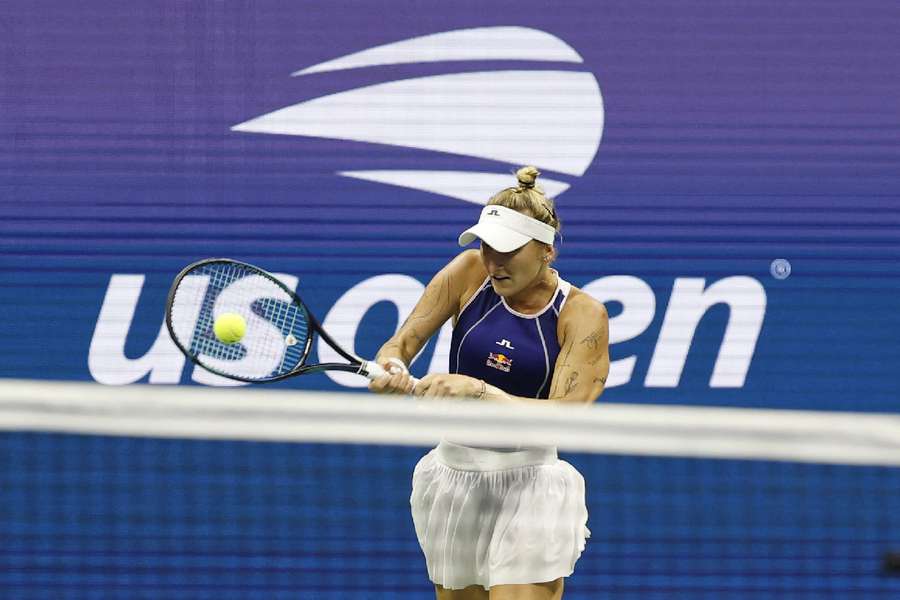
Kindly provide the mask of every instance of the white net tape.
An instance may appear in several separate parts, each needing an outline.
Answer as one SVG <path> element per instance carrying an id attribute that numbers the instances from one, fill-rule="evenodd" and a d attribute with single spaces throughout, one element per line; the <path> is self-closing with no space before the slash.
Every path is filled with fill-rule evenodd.
<path id="1" fill-rule="evenodd" d="M 596 403 L 592 406 L 526 406 L 465 401 L 429 400 L 361 394 L 292 391 L 269 388 L 234 389 L 143 385 L 116 387 L 88 383 L 0 380 L 0 430 L 58 432 L 121 436 L 307 442 L 323 442 L 430 446 L 445 437 L 456 442 L 495 447 L 554 445 L 563 451 L 666 456 L 776 460 L 840 464 L 900 466 L 900 415 Z"/>

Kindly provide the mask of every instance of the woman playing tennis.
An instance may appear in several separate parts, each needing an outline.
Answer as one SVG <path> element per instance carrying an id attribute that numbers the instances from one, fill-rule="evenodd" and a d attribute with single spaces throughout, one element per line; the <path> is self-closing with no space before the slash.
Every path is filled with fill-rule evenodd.
<path id="1" fill-rule="evenodd" d="M 607 314 L 603 305 L 563 280 L 551 266 L 556 253 L 554 242 L 560 226 L 553 204 L 534 184 L 539 172 L 532 166 L 517 171 L 518 186 L 499 191 L 482 210 L 478 223 L 459 235 L 461 247 L 479 238 L 481 250 L 466 250 L 434 276 L 409 318 L 380 350 L 376 361 L 396 372 L 371 382 L 372 391 L 444 397 L 467 397 L 507 403 L 530 402 L 593 403 L 602 393 L 609 368 Z M 420 461 L 414 472 L 411 505 L 416 532 L 439 600 L 546 600 L 562 598 L 563 578 L 571 574 L 589 536 L 583 478 L 571 465 L 557 458 L 556 447 L 478 448 L 443 441 Z M 449 374 L 429 374 L 415 386 L 404 368 L 448 318 L 454 318 Z"/>

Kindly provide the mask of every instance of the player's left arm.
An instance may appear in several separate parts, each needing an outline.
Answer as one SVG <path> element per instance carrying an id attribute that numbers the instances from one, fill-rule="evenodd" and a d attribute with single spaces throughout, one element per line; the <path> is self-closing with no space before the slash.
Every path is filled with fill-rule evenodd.
<path id="1" fill-rule="evenodd" d="M 579 291 L 573 292 L 560 315 L 557 332 L 561 343 L 561 349 L 556 362 L 548 400 L 557 403 L 591 404 L 603 393 L 609 370 L 608 337 L 608 314 L 602 303 Z M 465 375 L 432 374 L 423 378 L 416 388 L 416 395 L 432 396 L 483 398 L 487 401 L 549 405 L 547 400 L 515 396 L 482 381 Z"/>
<path id="2" fill-rule="evenodd" d="M 608 347 L 608 314 L 603 304 L 583 292 L 577 291 L 570 297 L 561 314 L 558 328 L 561 345 L 561 350 L 555 364 L 554 374 L 549 395 L 549 400 L 564 403 L 593 403 L 604 391 L 610 367 Z"/>

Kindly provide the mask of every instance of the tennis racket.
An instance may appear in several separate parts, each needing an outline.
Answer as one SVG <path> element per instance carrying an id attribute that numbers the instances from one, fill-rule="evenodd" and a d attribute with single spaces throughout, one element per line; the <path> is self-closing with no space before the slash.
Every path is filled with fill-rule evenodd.
<path id="1" fill-rule="evenodd" d="M 188 266 L 177 275 L 167 297 L 165 320 L 168 331 L 175 344 L 192 362 L 213 373 L 234 380 L 255 383 L 272 382 L 299 375 L 330 370 L 356 373 L 374 379 L 386 373 L 381 366 L 346 351 L 327 334 L 296 293 L 270 273 L 249 264 L 222 258 L 212 258 L 199 261 Z M 246 324 L 246 330 L 241 340 L 228 344 L 221 341 L 214 335 L 213 326 L 217 318 L 226 313 L 241 315 Z M 345 363 L 306 364 L 316 333 L 348 362 Z"/>

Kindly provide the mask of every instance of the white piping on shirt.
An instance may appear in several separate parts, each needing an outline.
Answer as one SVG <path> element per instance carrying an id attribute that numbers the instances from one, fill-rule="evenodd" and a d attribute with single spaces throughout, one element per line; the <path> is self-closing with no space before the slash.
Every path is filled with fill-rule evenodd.
<path id="1" fill-rule="evenodd" d="M 559 314 L 553 305 L 559 293 L 565 294 L 564 298 L 559 310 L 561 311 L 571 289 L 571 284 L 560 277 L 557 272 L 557 287 L 549 303 L 538 312 L 534 314 L 526 314 L 516 311 L 507 304 L 505 298 L 500 297 L 503 304 L 507 311 L 518 317 L 528 319 L 534 319 L 539 317 L 552 308 L 558 317 Z"/>
<path id="2" fill-rule="evenodd" d="M 559 279 L 559 288 L 563 295 L 563 299 L 560 305 L 557 315 L 561 312 L 570 294 L 571 290 L 571 284 L 565 280 Z"/>
<path id="3" fill-rule="evenodd" d="M 498 302 L 490 308 L 482 317 L 467 330 L 460 340 L 460 342 L 457 350 L 456 365 L 456 373 L 458 373 L 460 353 L 464 344 L 466 338 L 472 330 L 476 327 L 492 312 L 502 303 Z"/>
<path id="4" fill-rule="evenodd" d="M 547 383 L 549 376 L 549 357 L 544 337 L 542 331 L 540 320 L 535 321 L 544 352 L 545 362 L 545 377 L 535 397 L 536 398 L 540 398 L 541 393 Z"/>
<path id="5" fill-rule="evenodd" d="M 479 287 L 476 291 L 466 302 L 460 309 L 458 316 L 458 318 L 462 316 L 463 313 L 468 307 L 475 299 L 490 283 L 490 277 L 488 276 Z"/>

